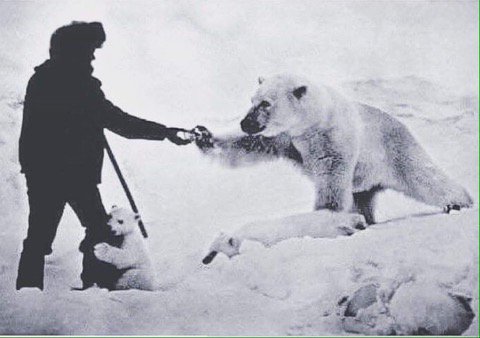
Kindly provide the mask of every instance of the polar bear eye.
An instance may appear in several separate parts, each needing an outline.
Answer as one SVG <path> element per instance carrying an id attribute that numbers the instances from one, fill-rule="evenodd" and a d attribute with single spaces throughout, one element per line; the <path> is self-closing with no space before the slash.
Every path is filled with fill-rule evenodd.
<path id="1" fill-rule="evenodd" d="M 125 222 L 121 219 L 119 219 L 118 222 L 119 224 L 123 224 Z"/>
<path id="2" fill-rule="evenodd" d="M 271 106 L 271 104 L 267 101 L 262 101 L 259 106 L 259 107 L 263 108 L 267 108 Z"/>

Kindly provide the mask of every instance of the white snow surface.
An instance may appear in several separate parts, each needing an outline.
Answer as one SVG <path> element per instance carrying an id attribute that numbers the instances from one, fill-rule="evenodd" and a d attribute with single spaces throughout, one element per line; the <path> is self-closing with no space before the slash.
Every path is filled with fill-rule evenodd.
<path id="1" fill-rule="evenodd" d="M 159 281 L 159 291 L 147 292 L 134 290 L 114 292 L 92 289 L 84 292 L 70 291 L 71 286 L 80 286 L 80 253 L 76 250 L 83 231 L 71 210 L 67 208 L 54 247 L 54 254 L 48 257 L 46 267 L 46 289 L 43 293 L 32 290 L 14 292 L 17 259 L 26 230 L 27 212 L 25 185 L 16 162 L 16 151 L 21 109 L 14 98 L 3 98 L 2 103 L 1 147 L 3 184 L 0 189 L 3 201 L 1 208 L 4 224 L 0 233 L 2 244 L 0 251 L 0 332 L 5 334 L 175 334 L 224 335 L 299 335 L 344 334 L 336 310 L 337 301 L 369 282 L 389 283 L 393 280 L 425 280 L 472 297 L 472 308 L 478 308 L 478 211 L 476 207 L 453 215 L 447 215 L 392 192 L 384 193 L 379 199 L 379 223 L 349 237 L 327 238 L 291 238 L 269 248 L 247 240 L 242 245 L 240 255 L 230 259 L 220 254 L 209 266 L 202 265 L 201 260 L 214 236 L 221 230 L 233 232 L 244 224 L 309 211 L 313 202 L 313 190 L 308 181 L 292 165 L 279 161 L 238 169 L 224 168 L 204 157 L 193 146 L 180 148 L 164 143 L 125 140 L 109 135 L 142 212 L 150 236 L 148 242 Z M 464 115 L 455 123 L 437 120 L 435 129 L 422 118 L 408 117 L 402 118 L 440 166 L 466 187 L 473 196 L 477 196 L 477 111 Z M 107 162 L 102 189 L 105 205 L 127 203 Z M 476 319 L 467 333 L 477 333 Z M 268 229 L 273 229 L 270 219 Z"/>
<path id="2" fill-rule="evenodd" d="M 96 288 L 82 292 L 69 290 L 80 285 L 81 256 L 77 249 L 82 237 L 82 228 L 70 208 L 66 208 L 51 256 L 47 257 L 44 292 L 29 290 L 15 291 L 16 270 L 22 241 L 26 233 L 28 210 L 24 178 L 19 172 L 17 145 L 21 122 L 21 101 L 32 66 L 43 61 L 35 52 L 42 48 L 45 53 L 49 35 L 54 28 L 74 19 L 100 19 L 105 23 L 110 39 L 97 57 L 95 74 L 102 79 L 107 96 L 126 111 L 170 125 L 189 127 L 202 123 L 215 132 L 238 128 L 239 119 L 248 107 L 256 76 L 279 70 L 312 74 L 313 80 L 337 60 L 335 53 L 324 63 L 315 61 L 320 47 L 309 48 L 316 40 L 316 18 L 302 22 L 307 32 L 286 22 L 280 35 L 275 20 L 308 16 L 308 7 L 284 3 L 284 7 L 259 6 L 252 14 L 265 19 L 264 23 L 242 17 L 236 21 L 224 16 L 225 8 L 207 2 L 207 8 L 183 3 L 180 14 L 164 3 L 147 17 L 144 23 L 137 19 L 138 31 L 125 28 L 133 15 L 146 14 L 132 4 L 129 11 L 105 10 L 97 17 L 69 1 L 61 14 L 45 20 L 48 30 L 41 39 L 35 33 L 42 31 L 48 7 L 35 10 L 36 5 L 23 3 L 29 14 L 12 15 L 6 24 L 13 27 L 5 37 L 10 42 L 22 37 L 36 41 L 31 50 L 22 45 L 28 65 L 6 50 L 0 57 L 6 75 L 0 95 L 0 211 L 3 223 L 0 234 L 0 334 L 120 335 L 350 335 L 343 330 L 337 311 L 337 302 L 365 284 L 376 283 L 381 285 L 415 279 L 469 296 L 476 315 L 478 310 L 478 97 L 469 93 L 459 94 L 421 75 L 366 77 L 364 72 L 338 86 L 350 97 L 385 109 L 405 123 L 438 165 L 468 190 L 475 200 L 475 207 L 455 215 L 447 215 L 393 192 L 381 193 L 377 214 L 380 223 L 347 237 L 329 238 L 291 238 L 267 248 L 253 241 L 243 241 L 240 254 L 231 259 L 219 254 L 208 267 L 200 263 L 219 230 L 231 233 L 248 223 L 311 212 L 314 198 L 312 184 L 293 166 L 282 160 L 236 169 L 226 168 L 200 154 L 194 145 L 177 147 L 167 142 L 125 140 L 111 133 L 107 135 L 131 188 L 150 236 L 147 241 L 159 283 L 157 292 L 134 290 L 109 292 Z M 105 207 L 129 205 L 106 158 L 101 189 Z M 411 6 L 410 10 L 391 8 L 386 12 L 402 15 L 423 14 Z M 371 17 L 356 16 L 356 25 L 368 30 Z M 293 50 L 284 49 L 284 41 L 275 37 L 283 34 L 295 44 Z M 140 49 L 139 64 L 132 66 L 134 58 L 131 43 Z M 478 334 L 478 317 L 464 334 Z M 336 31 L 346 41 L 354 41 L 346 31 Z M 346 49 L 341 59 L 345 65 L 352 57 Z M 357 11 L 342 4 L 341 15 Z M 402 59 L 395 59 L 397 73 L 401 73 Z M 451 57 L 445 64 L 451 75 L 457 68 L 449 66 Z M 250 40 L 257 28 L 261 26 L 263 33 Z M 466 45 L 467 50 L 478 51 L 478 46 Z M 324 18 L 338 11 L 334 5 Z M 452 9 L 445 5 L 440 17 Z M 250 49 L 266 44 L 254 54 Z M 464 84 L 469 77 L 455 79 Z M 407 69 L 418 75 L 416 66 Z M 335 27 L 345 27 L 341 19 Z M 30 26 L 27 19 L 35 17 Z"/>

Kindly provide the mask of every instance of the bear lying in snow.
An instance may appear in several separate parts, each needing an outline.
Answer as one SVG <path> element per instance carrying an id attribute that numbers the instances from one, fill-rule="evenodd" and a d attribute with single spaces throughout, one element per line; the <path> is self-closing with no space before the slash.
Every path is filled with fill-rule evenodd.
<path id="1" fill-rule="evenodd" d="M 465 295 L 455 294 L 433 282 L 422 282 L 414 280 L 389 286 L 373 284 L 366 285 L 355 291 L 352 297 L 344 297 L 339 304 L 345 306 L 342 320 L 343 328 L 348 332 L 372 335 L 460 335 L 469 328 L 475 315 L 470 304 L 471 298 Z"/>
<path id="2" fill-rule="evenodd" d="M 349 236 L 356 232 L 356 229 L 361 229 L 365 228 L 366 224 L 363 216 L 358 214 L 338 213 L 327 211 L 322 212 L 314 212 L 295 215 L 278 219 L 259 221 L 244 225 L 230 236 L 223 233 L 219 234 L 211 245 L 208 253 L 202 261 L 205 264 L 209 264 L 215 257 L 218 253 L 222 253 L 230 258 L 240 253 L 240 246 L 244 240 L 258 241 L 267 247 L 274 245 L 281 241 L 293 238 L 300 238 L 308 236 L 314 238 L 334 238 L 340 236 Z"/>
<path id="3" fill-rule="evenodd" d="M 123 208 L 119 208 L 114 206 L 111 211 L 108 223 L 112 231 L 115 236 L 124 236 L 119 248 L 103 242 L 94 246 L 94 253 L 98 260 L 111 264 L 118 269 L 119 275 L 118 279 L 111 284 L 108 288 L 112 290 L 122 290 L 131 289 L 150 290 L 154 289 L 155 280 L 150 258 L 148 254 L 145 242 L 140 233 L 137 224 L 139 216 Z"/>

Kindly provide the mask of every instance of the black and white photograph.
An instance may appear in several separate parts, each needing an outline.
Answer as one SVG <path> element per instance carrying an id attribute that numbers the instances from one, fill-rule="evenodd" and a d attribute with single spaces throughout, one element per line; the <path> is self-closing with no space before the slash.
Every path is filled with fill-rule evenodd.
<path id="1" fill-rule="evenodd" d="M 479 4 L 477 0 L 156 0 L 0 0 L 0 218 L 0 335 L 127 336 L 478 336 L 479 242 L 479 129 L 478 106 L 479 80 Z"/>

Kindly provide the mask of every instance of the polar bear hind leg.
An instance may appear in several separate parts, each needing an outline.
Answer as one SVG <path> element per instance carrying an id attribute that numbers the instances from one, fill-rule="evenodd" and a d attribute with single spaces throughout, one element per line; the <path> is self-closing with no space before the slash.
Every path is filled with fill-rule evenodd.
<path id="1" fill-rule="evenodd" d="M 115 289 L 117 290 L 140 289 L 138 290 L 155 291 L 154 279 L 153 277 L 138 269 L 130 269 L 124 273 L 117 282 Z"/>
<path id="2" fill-rule="evenodd" d="M 439 169 L 430 167 L 423 167 L 415 173 L 411 172 L 406 174 L 405 181 L 404 193 L 408 196 L 427 204 L 437 206 L 443 208 L 447 213 L 451 210 L 458 210 L 462 208 L 472 207 L 473 203 L 472 199 L 465 190 L 442 173 Z"/>
<path id="3" fill-rule="evenodd" d="M 371 190 L 353 193 L 354 209 L 353 211 L 355 211 L 361 214 L 365 217 L 366 222 L 370 225 L 375 223 L 374 212 L 375 200 L 377 193 L 383 190 L 381 187 L 373 187 Z"/>
<path id="4" fill-rule="evenodd" d="M 406 149 L 397 149 L 396 155 L 394 161 L 394 167 L 396 179 L 399 183 L 396 189 L 417 200 L 426 204 L 442 208 L 446 211 L 455 210 L 473 206 L 473 201 L 467 191 L 451 179 L 445 174 L 431 161 L 429 157 L 419 144 L 415 142 L 409 145 Z M 401 150 L 407 150 L 405 153 Z"/>

